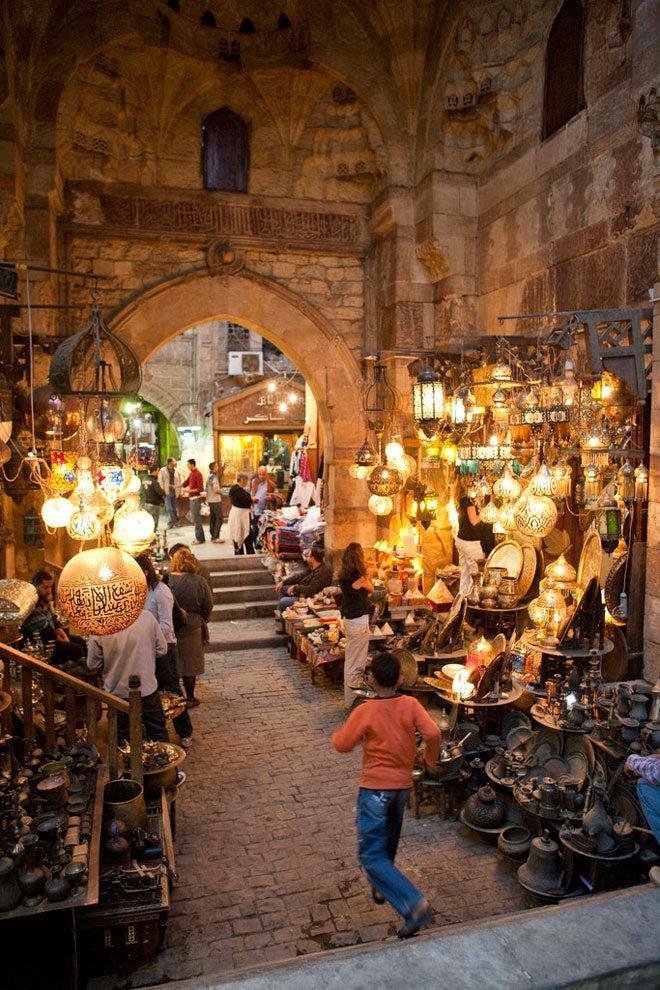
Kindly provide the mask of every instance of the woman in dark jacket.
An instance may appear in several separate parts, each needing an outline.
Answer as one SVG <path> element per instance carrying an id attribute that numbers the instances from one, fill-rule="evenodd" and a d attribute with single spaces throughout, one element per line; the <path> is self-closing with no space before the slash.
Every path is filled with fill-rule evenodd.
<path id="1" fill-rule="evenodd" d="M 248 478 L 246 474 L 239 473 L 235 484 L 231 486 L 228 493 L 231 504 L 228 520 L 229 535 L 233 542 L 235 554 L 255 554 L 252 527 L 252 497 L 248 488 Z"/>
<path id="2" fill-rule="evenodd" d="M 187 613 L 187 622 L 176 634 L 177 640 L 179 672 L 184 684 L 187 707 L 197 706 L 200 702 L 195 696 L 196 676 L 204 672 L 204 655 L 203 626 L 209 619 L 213 605 L 211 592 L 205 580 L 197 572 L 197 560 L 190 551 L 182 548 L 173 555 L 169 586 L 177 603 Z"/>

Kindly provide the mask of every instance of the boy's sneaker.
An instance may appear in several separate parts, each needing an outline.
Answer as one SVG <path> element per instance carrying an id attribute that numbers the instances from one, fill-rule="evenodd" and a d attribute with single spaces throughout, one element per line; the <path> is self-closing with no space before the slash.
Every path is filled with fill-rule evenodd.
<path id="1" fill-rule="evenodd" d="M 192 737 L 184 737 L 179 740 L 179 744 L 182 748 L 187 749 L 192 745 Z"/>
<path id="2" fill-rule="evenodd" d="M 400 939 L 405 939 L 413 937 L 418 931 L 429 926 L 434 921 L 434 914 L 428 902 L 424 901 L 422 905 L 418 908 L 398 931 L 396 936 Z"/>

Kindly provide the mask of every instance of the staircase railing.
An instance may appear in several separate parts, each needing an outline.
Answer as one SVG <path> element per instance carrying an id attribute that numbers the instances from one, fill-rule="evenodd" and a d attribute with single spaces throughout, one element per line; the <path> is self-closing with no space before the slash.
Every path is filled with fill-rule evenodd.
<path id="1" fill-rule="evenodd" d="M 36 683 L 41 683 L 42 694 L 44 748 L 48 754 L 54 752 L 57 736 L 63 734 L 69 746 L 76 742 L 78 721 L 86 722 L 88 739 L 96 743 L 99 717 L 99 705 L 107 707 L 107 756 L 109 780 L 119 777 L 118 718 L 119 713 L 129 716 L 130 770 L 132 778 L 142 784 L 143 778 L 142 753 L 142 707 L 139 677 L 131 677 L 129 681 L 129 700 L 125 701 L 37 658 L 0 642 L 0 659 L 4 660 L 2 690 L 7 694 L 12 694 L 12 662 L 20 668 L 20 692 L 25 753 L 29 753 L 34 746 L 36 734 L 33 692 Z M 56 695 L 63 695 L 65 716 L 63 732 L 55 727 Z M 3 732 L 11 732 L 13 715 L 11 704 L 0 716 Z M 78 702 L 80 698 L 84 699 L 84 715 L 80 716 Z"/>

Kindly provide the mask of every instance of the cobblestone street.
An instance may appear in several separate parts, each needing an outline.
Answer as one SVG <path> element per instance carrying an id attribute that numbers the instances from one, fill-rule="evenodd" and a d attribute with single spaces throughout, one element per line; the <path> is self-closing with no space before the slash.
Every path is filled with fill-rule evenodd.
<path id="1" fill-rule="evenodd" d="M 336 688 L 310 682 L 309 670 L 291 659 L 284 648 L 254 652 L 221 652 L 208 656 L 201 688 L 202 705 L 194 711 L 195 741 L 184 767 L 188 776 L 178 803 L 177 868 L 181 878 L 174 893 L 165 951 L 127 979 L 92 980 L 93 987 L 136 987 L 239 968 L 360 942 L 384 939 L 395 934 L 398 920 L 389 906 L 375 906 L 356 861 L 354 815 L 359 753 L 344 758 L 332 750 L 328 736 L 341 719 L 341 694 Z M 450 924 L 523 908 L 526 902 L 512 867 L 492 848 L 472 838 L 461 825 L 428 815 L 416 822 L 411 813 L 404 824 L 400 865 L 427 894 L 436 911 L 437 925 Z"/>

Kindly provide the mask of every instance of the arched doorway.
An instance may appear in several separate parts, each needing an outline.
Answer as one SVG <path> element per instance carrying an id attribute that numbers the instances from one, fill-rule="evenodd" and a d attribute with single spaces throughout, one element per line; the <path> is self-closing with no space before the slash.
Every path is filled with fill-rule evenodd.
<path id="1" fill-rule="evenodd" d="M 213 319 L 235 320 L 275 343 L 298 367 L 314 393 L 325 432 L 325 476 L 327 480 L 327 544 L 335 550 L 353 539 L 368 545 L 375 539 L 375 518 L 367 511 L 367 486 L 348 477 L 348 467 L 364 435 L 360 388 L 361 378 L 358 363 L 343 339 L 323 316 L 299 296 L 275 282 L 245 271 L 228 275 L 199 270 L 163 283 L 140 295 L 115 314 L 111 322 L 111 329 L 129 343 L 142 363 L 167 341 L 188 328 Z"/>

